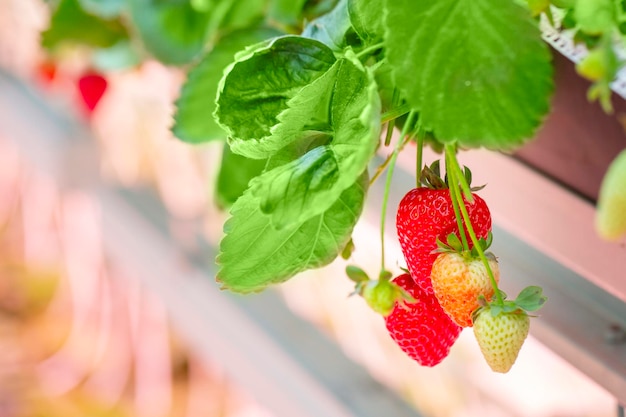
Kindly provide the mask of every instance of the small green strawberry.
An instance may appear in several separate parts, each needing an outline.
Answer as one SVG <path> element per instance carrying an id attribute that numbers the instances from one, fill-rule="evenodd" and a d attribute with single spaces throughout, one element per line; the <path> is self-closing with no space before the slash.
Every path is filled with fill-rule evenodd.
<path id="1" fill-rule="evenodd" d="M 611 164 L 603 180 L 600 190 L 598 201 L 597 212 L 595 221 L 596 229 L 601 237 L 608 240 L 616 240 L 626 233 L 626 150 L 623 150 Z"/>
<path id="2" fill-rule="evenodd" d="M 381 272 L 378 280 L 373 280 L 360 268 L 353 265 L 346 266 L 346 273 L 350 279 L 356 283 L 354 294 L 360 294 L 371 308 L 376 312 L 386 317 L 392 312 L 397 302 L 403 306 L 406 302 L 415 302 L 412 296 L 402 288 L 390 280 L 392 276 L 390 272 L 386 271 Z"/>
<path id="3" fill-rule="evenodd" d="M 388 280 L 379 280 L 375 281 L 370 281 L 364 285 L 361 294 L 369 306 L 376 312 L 386 317 L 392 312 L 397 300 L 401 299 L 400 289 Z"/>
<path id="4" fill-rule="evenodd" d="M 520 350 L 528 334 L 530 325 L 530 318 L 526 311 L 536 311 L 546 302 L 547 298 L 543 296 L 541 287 L 532 286 L 524 289 L 518 296 L 515 301 L 510 301 L 487 303 L 483 300 L 485 305 L 475 312 L 473 323 L 473 331 L 482 353 L 488 364 L 494 372 L 505 373 L 509 371 L 517 359 Z"/>

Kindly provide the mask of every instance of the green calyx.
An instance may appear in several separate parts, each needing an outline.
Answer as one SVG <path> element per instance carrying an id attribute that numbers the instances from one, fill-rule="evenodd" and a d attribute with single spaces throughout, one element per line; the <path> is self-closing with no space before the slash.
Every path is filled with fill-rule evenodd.
<path id="1" fill-rule="evenodd" d="M 515 300 L 506 300 L 506 294 L 498 289 L 501 301 L 496 300 L 489 302 L 483 295 L 479 296 L 479 303 L 482 306 L 475 310 L 472 316 L 472 320 L 475 320 L 480 313 L 485 310 L 489 310 L 492 316 L 495 317 L 501 314 L 525 314 L 537 311 L 545 304 L 547 298 L 543 293 L 543 289 L 538 286 L 528 286 L 519 293 Z"/>
<path id="2" fill-rule="evenodd" d="M 385 270 L 381 271 L 377 280 L 370 279 L 366 272 L 354 265 L 350 265 L 346 267 L 346 273 L 350 279 L 356 283 L 354 292 L 351 295 L 357 294 L 361 295 L 369 306 L 376 312 L 385 317 L 391 314 L 397 302 L 402 304 L 416 302 L 413 297 L 403 289 L 391 281 L 392 274 Z"/>
<path id="3" fill-rule="evenodd" d="M 446 238 L 446 242 L 443 242 L 441 239 L 437 238 L 437 247 L 432 253 L 457 253 L 468 259 L 480 259 L 480 253 L 477 247 L 478 245 L 487 258 L 491 258 L 495 259 L 495 255 L 490 252 L 486 252 L 491 245 L 493 240 L 493 236 L 491 232 L 489 232 L 486 238 L 478 238 L 478 244 L 472 247 L 472 249 L 465 249 L 463 243 L 455 233 L 450 233 Z"/>
<path id="4" fill-rule="evenodd" d="M 448 189 L 450 181 L 447 173 L 443 178 L 441 175 L 440 160 L 435 160 L 430 166 L 424 165 L 420 175 L 420 185 L 434 190 Z M 472 179 L 472 171 L 466 166 L 464 166 L 462 171 L 465 182 L 468 186 L 470 191 L 474 192 L 482 190 L 486 185 L 471 187 Z"/>

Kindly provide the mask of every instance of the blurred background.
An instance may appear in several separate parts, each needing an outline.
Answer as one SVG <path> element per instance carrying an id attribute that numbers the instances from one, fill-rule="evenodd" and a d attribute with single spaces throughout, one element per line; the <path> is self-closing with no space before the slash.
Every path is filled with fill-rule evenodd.
<path id="1" fill-rule="evenodd" d="M 202 317 L 172 317 L 171 304 L 145 283 L 158 278 L 142 275 L 142 268 L 124 263 L 124 256 L 115 252 L 115 235 L 112 239 L 102 189 L 147 191 L 165 212 L 162 224 L 181 258 L 173 261 L 172 291 L 184 287 L 196 262 L 211 265 L 213 253 L 202 244 L 216 247 L 226 215 L 212 200 L 217 164 L 221 154 L 220 142 L 194 148 L 175 139 L 170 132 L 173 106 L 185 73 L 150 60 L 130 69 L 108 72 L 102 97 L 94 106 L 76 81 L 90 71 L 90 58 L 80 49 L 71 50 L 53 66 L 40 46 L 40 34 L 49 22 L 48 9 L 41 0 L 0 0 L 0 97 L 0 113 L 20 114 L 0 128 L 0 417 L 109 416 L 267 417 L 287 415 L 264 395 L 250 368 L 233 364 L 234 356 L 219 356 L 221 343 L 208 329 L 218 324 L 241 334 L 242 352 L 259 352 L 265 345 L 238 325 L 237 318 L 215 304 L 206 306 Z M 433 369 L 420 367 L 402 354 L 387 335 L 383 322 L 359 297 L 348 297 L 354 286 L 344 275 L 345 261 L 340 260 L 325 268 L 304 274 L 273 290 L 295 318 L 311 324 L 379 387 L 406 401 L 417 416 L 454 416 L 605 417 L 617 415 L 615 398 L 533 338 L 528 340 L 510 374 L 494 375 L 484 363 L 470 331 L 465 330 L 446 362 Z M 354 240 L 361 243 L 352 260 L 372 272 L 379 266 L 368 254 L 378 253 L 377 229 L 365 221 L 356 228 Z M 258 302 L 262 296 L 252 295 L 237 299 L 238 306 Z M 206 333 L 206 349 L 187 336 Z M 401 260 L 399 249 L 390 245 L 388 259 Z M 50 123 L 52 119 L 68 137 L 59 139 Z M 304 394 L 313 402 L 325 400 L 313 391 Z M 201 277 L 207 287 L 216 287 L 211 275 Z M 282 377 L 267 375 L 267 385 Z M 30 139 L 20 135 L 25 131 L 36 132 Z M 119 247 L 124 247 L 127 238 L 120 236 Z M 152 209 L 138 210 L 149 218 Z M 231 299 L 230 295 L 216 292 L 216 296 Z M 146 248 L 156 241 L 146 240 Z"/>

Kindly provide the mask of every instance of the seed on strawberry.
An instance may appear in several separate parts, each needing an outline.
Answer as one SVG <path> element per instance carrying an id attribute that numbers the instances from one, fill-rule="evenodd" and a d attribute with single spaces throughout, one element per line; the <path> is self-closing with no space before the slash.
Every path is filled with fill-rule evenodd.
<path id="1" fill-rule="evenodd" d="M 528 315 L 523 309 L 517 309 L 511 312 L 500 311 L 497 315 L 493 316 L 491 308 L 488 306 L 482 309 L 476 314 L 474 322 L 473 331 L 482 353 L 488 364 L 494 372 L 505 373 L 509 371 L 515 362 L 519 352 L 528 334 L 530 325 L 530 320 Z"/>
<path id="2" fill-rule="evenodd" d="M 395 278 L 393 282 L 412 296 L 416 302 L 397 302 L 391 313 L 385 318 L 386 326 L 392 338 L 407 355 L 422 365 L 431 367 L 437 365 L 448 356 L 450 349 L 457 339 L 462 328 L 455 324 L 441 308 L 437 300 L 432 293 L 425 292 L 408 273 Z"/>
<path id="3" fill-rule="evenodd" d="M 420 187 L 409 191 L 400 202 L 397 213 L 396 224 L 399 241 L 410 273 L 422 290 L 429 294 L 433 292 L 430 277 L 431 268 L 438 254 L 433 252 L 437 247 L 437 239 L 444 240 L 450 233 L 459 234 L 459 230 L 450 196 L 449 189 L 435 189 Z M 478 238 L 486 239 L 491 229 L 491 216 L 485 201 L 473 193 L 473 202 L 465 202 L 473 228 Z"/>
<path id="4" fill-rule="evenodd" d="M 431 274 L 431 280 L 434 293 L 442 308 L 458 326 L 467 327 L 472 327 L 472 314 L 479 306 L 479 296 L 484 296 L 486 300 L 490 300 L 494 294 L 494 290 L 484 264 L 480 259 L 453 252 L 445 252 L 438 255 L 432 267 Z M 499 282 L 499 267 L 494 255 L 488 252 L 487 257 L 496 282 Z"/>

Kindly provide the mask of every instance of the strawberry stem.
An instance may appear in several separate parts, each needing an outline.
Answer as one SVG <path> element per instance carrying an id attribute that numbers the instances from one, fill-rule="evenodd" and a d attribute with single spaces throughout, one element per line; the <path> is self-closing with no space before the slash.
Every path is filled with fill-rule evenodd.
<path id="1" fill-rule="evenodd" d="M 387 124 L 387 127 L 384 145 L 386 148 L 390 144 L 392 136 L 396 121 L 396 118 L 392 118 Z M 398 90 L 395 87 L 393 92 L 392 99 L 392 107 L 396 107 L 400 99 L 400 95 Z"/>
<path id="2" fill-rule="evenodd" d="M 459 198 L 458 194 L 459 190 L 456 182 L 452 173 L 452 165 L 450 160 L 454 154 L 451 154 L 447 148 L 446 149 L 445 157 L 446 163 L 446 170 L 448 177 L 448 186 L 451 199 L 459 232 L 464 250 L 467 251 L 469 250 L 469 246 L 465 232 L 463 227 L 462 218 L 460 211 Z"/>
<path id="3" fill-rule="evenodd" d="M 473 195 L 470 186 L 467 181 L 458 161 L 455 156 L 457 150 L 454 150 L 455 153 L 451 159 L 452 170 L 453 170 L 457 173 L 460 186 L 463 191 L 465 198 L 468 202 L 473 202 Z"/>
<path id="4" fill-rule="evenodd" d="M 504 302 L 488 260 L 473 228 L 467 209 L 463 200 L 457 193 L 454 193 L 453 200 L 453 204 L 456 197 L 465 225 L 473 244 L 488 274 L 492 286 L 494 290 L 494 295 L 496 299 L 496 304 L 503 306 Z M 449 178 L 455 186 L 449 189 L 456 188 L 456 184 L 465 180 L 464 176 L 456 159 L 456 150 L 454 145 L 446 144 L 445 149 L 447 160 L 446 169 Z"/>
<path id="5" fill-rule="evenodd" d="M 384 44 L 385 43 L 381 42 L 367 47 L 357 53 L 356 52 L 356 56 L 359 60 L 360 59 L 369 55 L 384 47 Z"/>
<path id="6" fill-rule="evenodd" d="M 416 188 L 419 188 L 421 183 L 421 176 L 423 160 L 424 135 L 421 131 L 421 124 L 418 120 L 416 151 Z"/>
<path id="7" fill-rule="evenodd" d="M 411 126 L 416 115 L 415 111 L 411 111 L 404 125 L 399 139 L 395 147 L 389 160 L 388 168 L 384 192 L 381 213 L 381 225 L 380 229 L 381 249 L 381 271 L 385 271 L 385 223 L 388 201 L 395 164 L 400 151 L 410 139 L 409 132 Z"/>

